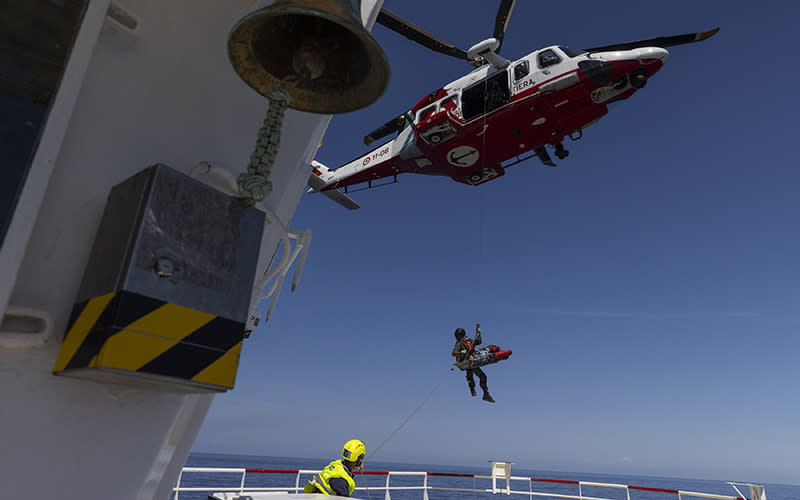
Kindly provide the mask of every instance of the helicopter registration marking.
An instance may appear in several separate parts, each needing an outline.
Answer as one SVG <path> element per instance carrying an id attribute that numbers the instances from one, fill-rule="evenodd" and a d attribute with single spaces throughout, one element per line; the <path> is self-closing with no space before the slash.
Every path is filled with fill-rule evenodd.
<path id="1" fill-rule="evenodd" d="M 377 160 L 387 155 L 390 155 L 391 149 L 390 144 L 381 149 L 369 154 L 362 159 L 362 165 L 366 166 L 372 161 Z"/>

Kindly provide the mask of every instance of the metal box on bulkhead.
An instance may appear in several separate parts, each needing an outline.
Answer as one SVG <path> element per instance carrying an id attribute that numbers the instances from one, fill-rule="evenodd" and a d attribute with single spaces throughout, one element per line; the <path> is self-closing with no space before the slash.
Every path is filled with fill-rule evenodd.
<path id="1" fill-rule="evenodd" d="M 234 386 L 264 225 L 264 214 L 213 188 L 161 164 L 157 164 L 118 184 L 111 191 L 53 373 L 109 382 L 184 392 L 226 391 Z"/>

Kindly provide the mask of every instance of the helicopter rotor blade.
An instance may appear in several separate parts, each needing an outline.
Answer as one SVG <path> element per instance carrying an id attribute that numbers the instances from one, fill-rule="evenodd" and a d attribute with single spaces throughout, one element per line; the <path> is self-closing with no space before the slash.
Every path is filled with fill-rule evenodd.
<path id="1" fill-rule="evenodd" d="M 380 139 L 392 133 L 400 131 L 405 125 L 406 118 L 404 114 L 390 120 L 364 137 L 364 141 L 365 145 L 369 145 L 376 140 Z"/>
<path id="2" fill-rule="evenodd" d="M 377 22 L 407 38 L 437 52 L 457 58 L 469 61 L 467 53 L 447 42 L 440 39 L 400 17 L 384 8 L 382 8 L 377 18 Z"/>
<path id="3" fill-rule="evenodd" d="M 497 53 L 499 52 L 510 17 L 516 4 L 516 0 L 502 0 L 497 13 L 493 37 L 500 43 L 495 51 Z"/>
<path id="4" fill-rule="evenodd" d="M 628 50 L 645 47 L 666 47 L 698 42 L 709 38 L 718 32 L 720 28 L 716 28 L 708 31 L 672 36 L 660 37 L 644 40 L 623 43 L 583 49 L 587 52 L 599 52 Z"/>

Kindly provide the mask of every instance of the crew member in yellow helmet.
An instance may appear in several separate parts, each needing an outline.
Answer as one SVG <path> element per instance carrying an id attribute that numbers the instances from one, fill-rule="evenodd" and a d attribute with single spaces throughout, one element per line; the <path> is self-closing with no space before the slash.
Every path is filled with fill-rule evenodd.
<path id="1" fill-rule="evenodd" d="M 342 452 L 342 459 L 333 461 L 320 472 L 312 477 L 304 487 L 304 493 L 318 493 L 349 497 L 355 489 L 354 473 L 356 469 L 362 470 L 365 453 L 365 446 L 362 441 L 354 439 L 345 443 Z"/>

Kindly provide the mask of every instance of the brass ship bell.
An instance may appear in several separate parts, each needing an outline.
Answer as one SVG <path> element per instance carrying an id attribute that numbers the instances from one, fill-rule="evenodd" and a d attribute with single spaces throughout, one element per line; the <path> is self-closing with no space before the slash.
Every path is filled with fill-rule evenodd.
<path id="1" fill-rule="evenodd" d="M 277 0 L 272 4 L 252 13 L 240 20 L 231 31 L 228 42 L 229 57 L 235 70 L 246 83 L 259 93 L 266 96 L 269 89 L 280 84 L 287 90 L 290 97 L 289 107 L 299 110 L 324 114 L 344 113 L 364 108 L 378 99 L 389 85 L 390 69 L 385 54 L 369 32 L 362 26 L 360 0 Z"/>

